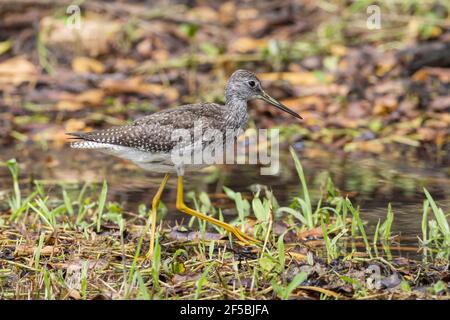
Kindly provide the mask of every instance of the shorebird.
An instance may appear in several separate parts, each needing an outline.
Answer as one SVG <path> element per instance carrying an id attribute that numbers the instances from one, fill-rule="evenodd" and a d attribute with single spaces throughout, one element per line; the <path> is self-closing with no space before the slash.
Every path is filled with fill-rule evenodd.
<path id="1" fill-rule="evenodd" d="M 247 101 L 254 99 L 261 99 L 275 107 L 301 120 L 301 116 L 270 96 L 262 89 L 261 82 L 254 73 L 246 70 L 237 70 L 231 76 L 225 88 L 225 104 L 207 103 L 198 103 L 185 105 L 160 111 L 136 120 L 130 124 L 100 131 L 67 133 L 75 141 L 71 143 L 71 148 L 93 149 L 125 159 L 130 160 L 142 168 L 146 170 L 165 174 L 161 184 L 152 201 L 149 256 L 153 255 L 156 227 L 156 214 L 162 193 L 171 174 L 176 174 L 178 178 L 176 205 L 177 210 L 209 222 L 222 228 L 231 233 L 241 241 L 247 244 L 260 242 L 244 233 L 236 227 L 192 209 L 185 205 L 183 195 L 183 177 L 186 171 L 194 171 L 206 165 L 174 161 L 174 151 L 187 150 L 191 152 L 201 152 L 213 142 L 207 143 L 203 141 L 187 140 L 183 144 L 173 138 L 173 133 L 180 129 L 190 136 L 199 122 L 204 128 L 217 130 L 227 136 L 226 146 L 234 142 L 238 135 L 246 128 L 248 120 Z"/>

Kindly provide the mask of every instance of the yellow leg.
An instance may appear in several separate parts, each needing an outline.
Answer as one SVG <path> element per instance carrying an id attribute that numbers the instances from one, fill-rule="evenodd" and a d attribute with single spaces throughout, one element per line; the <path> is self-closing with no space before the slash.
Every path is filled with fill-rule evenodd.
<path id="1" fill-rule="evenodd" d="M 156 221 L 157 211 L 160 201 L 161 196 L 163 191 L 170 176 L 170 174 L 166 174 L 163 179 L 159 188 L 152 201 L 152 211 L 151 220 L 150 241 L 150 245 L 147 257 L 150 258 L 153 256 L 155 238 L 156 228 Z"/>
<path id="2" fill-rule="evenodd" d="M 259 241 L 247 235 L 241 231 L 239 229 L 219 220 L 201 213 L 189 208 L 184 204 L 183 195 L 183 177 L 179 175 L 178 180 L 178 185 L 176 205 L 177 209 L 182 212 L 196 217 L 200 219 L 205 220 L 213 224 L 221 227 L 235 235 L 240 241 L 247 243 L 252 242 L 259 243 Z"/>

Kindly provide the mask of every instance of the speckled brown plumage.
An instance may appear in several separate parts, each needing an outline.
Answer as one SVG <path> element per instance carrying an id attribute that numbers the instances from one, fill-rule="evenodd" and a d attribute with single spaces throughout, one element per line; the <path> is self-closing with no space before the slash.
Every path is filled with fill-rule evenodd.
<path id="1" fill-rule="evenodd" d="M 178 174 L 184 173 L 184 165 L 175 165 L 172 160 L 171 154 L 174 149 L 187 149 L 191 152 L 203 152 L 193 146 L 198 144 L 195 140 L 194 128 L 198 125 L 202 128 L 203 132 L 209 129 L 218 130 L 222 136 L 221 146 L 226 146 L 231 141 L 229 132 L 233 132 L 233 138 L 240 134 L 246 126 L 248 120 L 247 101 L 256 98 L 262 99 L 300 118 L 299 116 L 269 96 L 262 90 L 260 82 L 253 72 L 242 70 L 238 70 L 230 77 L 225 90 L 226 105 L 221 105 L 214 103 L 200 103 L 181 106 L 161 111 L 139 119 L 128 125 L 109 129 L 90 132 L 69 133 L 75 141 L 70 145 L 74 148 L 87 149 L 96 149 L 106 153 L 130 160 L 145 169 L 161 172 L 172 172 L 176 169 Z M 182 128 L 186 134 L 194 138 L 190 140 L 185 139 L 173 140 L 173 133 Z M 206 141 L 202 139 L 201 148 L 217 141 Z"/>
<path id="2" fill-rule="evenodd" d="M 146 116 L 135 121 L 129 125 L 103 130 L 90 132 L 70 133 L 69 134 L 79 139 L 98 143 L 116 145 L 134 148 L 143 151 L 155 153 L 170 153 L 178 141 L 172 141 L 172 133 L 177 129 L 185 129 L 190 131 L 194 130 L 194 125 L 196 121 L 202 124 L 205 129 L 209 128 L 223 131 L 227 129 L 236 129 L 240 125 L 230 116 L 230 110 L 225 106 L 212 103 L 200 103 L 196 104 L 186 105 L 171 109 L 169 109 Z M 72 144 L 76 148 L 78 143 L 82 148 L 83 142 L 76 142 Z"/>

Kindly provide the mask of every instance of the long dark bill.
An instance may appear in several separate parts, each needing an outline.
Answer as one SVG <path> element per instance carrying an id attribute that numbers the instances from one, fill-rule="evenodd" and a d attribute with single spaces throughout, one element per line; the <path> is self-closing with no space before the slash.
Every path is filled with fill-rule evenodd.
<path id="1" fill-rule="evenodd" d="M 285 112 L 299 119 L 303 119 L 300 115 L 290 109 L 286 106 L 284 105 L 280 102 L 273 98 L 264 91 L 262 91 L 262 93 L 260 96 L 261 99 L 268 103 Z"/>

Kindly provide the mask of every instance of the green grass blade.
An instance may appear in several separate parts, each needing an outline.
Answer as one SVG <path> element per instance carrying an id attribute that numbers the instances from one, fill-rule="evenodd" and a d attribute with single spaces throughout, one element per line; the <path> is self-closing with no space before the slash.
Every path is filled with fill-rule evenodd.
<path id="1" fill-rule="evenodd" d="M 97 226 L 96 228 L 97 232 L 100 232 L 101 227 L 101 223 L 103 212 L 105 206 L 107 194 L 107 191 L 108 189 L 106 180 L 104 180 L 101 192 L 99 199 L 99 202 L 97 214 Z"/>
<path id="2" fill-rule="evenodd" d="M 428 191 L 424 187 L 424 191 L 428 200 L 430 204 L 434 215 L 438 224 L 440 230 L 447 244 L 450 244 L 450 228 L 448 222 L 444 213 L 441 208 L 439 208 L 432 197 Z"/>
<path id="3" fill-rule="evenodd" d="M 41 252 L 44 242 L 45 238 L 45 234 L 43 231 L 40 235 L 38 245 L 35 251 L 34 258 L 34 265 L 35 269 L 38 269 L 40 260 Z"/>
<path id="4" fill-rule="evenodd" d="M 63 198 L 65 206 L 65 207 L 70 216 L 73 216 L 74 214 L 74 212 L 71 200 L 67 193 L 67 192 L 64 188 L 63 190 Z"/>
<path id="5" fill-rule="evenodd" d="M 299 159 L 296 154 L 294 149 L 290 146 L 290 152 L 294 161 L 295 167 L 301 183 L 304 197 L 305 205 L 306 203 L 305 211 L 304 213 L 306 217 L 307 225 L 310 228 L 314 228 L 312 212 L 312 207 L 308 189 L 305 176 L 304 173 L 303 168 Z"/>

